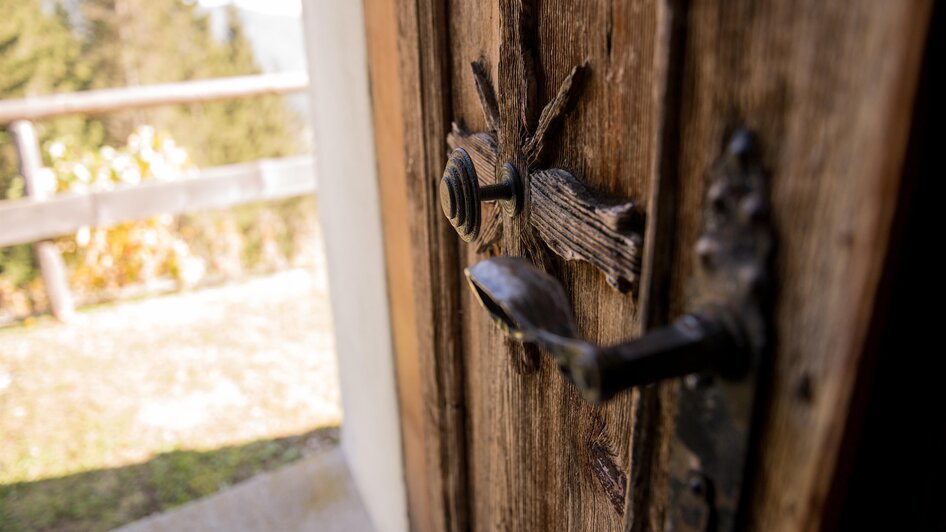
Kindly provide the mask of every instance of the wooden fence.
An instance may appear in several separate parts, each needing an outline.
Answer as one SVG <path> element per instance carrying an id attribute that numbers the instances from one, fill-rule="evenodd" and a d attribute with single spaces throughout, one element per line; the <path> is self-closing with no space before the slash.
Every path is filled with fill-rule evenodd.
<path id="1" fill-rule="evenodd" d="M 39 120 L 58 116 L 79 114 L 88 115 L 130 109 L 181 103 L 195 103 L 271 94 L 282 94 L 304 91 L 308 84 L 305 73 L 281 73 L 223 78 L 172 83 L 56 94 L 0 101 L 0 125 L 20 120 Z"/>
<path id="2" fill-rule="evenodd" d="M 204 102 L 269 94 L 283 94 L 302 91 L 307 87 L 307 77 L 300 73 L 260 75 L 82 92 L 0 101 L 0 125 L 7 124 L 16 146 L 21 174 L 25 181 L 27 198 L 0 202 L 0 247 L 33 242 L 53 314 L 61 320 L 68 320 L 74 312 L 72 298 L 67 286 L 62 258 L 54 244 L 43 240 L 73 232 L 83 226 L 103 226 L 165 213 L 174 214 L 296 196 L 316 192 L 317 184 L 312 156 L 263 159 L 247 163 L 201 169 L 194 178 L 166 181 L 157 181 L 87 194 L 46 195 L 35 183 L 42 166 L 40 151 L 32 121 L 72 114 L 92 114 L 170 104 Z"/>

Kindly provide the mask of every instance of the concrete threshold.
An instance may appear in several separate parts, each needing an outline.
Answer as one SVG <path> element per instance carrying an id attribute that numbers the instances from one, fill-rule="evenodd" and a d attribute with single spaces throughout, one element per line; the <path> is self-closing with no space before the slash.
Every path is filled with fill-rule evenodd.
<path id="1" fill-rule="evenodd" d="M 243 532 L 298 531 L 373 531 L 369 517 L 357 493 L 341 450 L 337 447 L 304 459 L 273 472 L 260 474 L 220 493 L 195 501 L 161 514 L 156 514 L 116 529 L 118 532 L 225 531 Z"/>

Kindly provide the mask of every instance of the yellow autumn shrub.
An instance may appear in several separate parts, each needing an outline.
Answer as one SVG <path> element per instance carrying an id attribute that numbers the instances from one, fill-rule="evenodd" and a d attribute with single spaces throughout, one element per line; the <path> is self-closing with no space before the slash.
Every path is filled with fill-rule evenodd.
<path id="1" fill-rule="evenodd" d="M 106 227 L 82 227 L 73 236 L 58 240 L 58 244 L 70 268 L 70 283 L 75 290 L 87 292 L 118 288 L 131 284 L 148 283 L 156 279 L 171 276 L 189 285 L 198 282 L 205 271 L 204 260 L 191 253 L 188 244 L 177 234 L 174 216 L 162 215 Z M 105 146 L 93 151 L 80 151 L 66 139 L 50 142 L 44 147 L 49 165 L 41 174 L 38 185 L 50 191 L 81 194 L 118 188 L 156 180 L 164 181 L 192 177 L 196 170 L 187 153 L 168 136 L 159 133 L 149 126 L 141 126 L 132 133 L 124 146 L 117 148 Z"/>

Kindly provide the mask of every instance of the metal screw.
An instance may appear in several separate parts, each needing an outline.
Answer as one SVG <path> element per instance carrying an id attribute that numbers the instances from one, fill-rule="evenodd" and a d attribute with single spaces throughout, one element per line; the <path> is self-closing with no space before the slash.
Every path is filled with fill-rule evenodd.
<path id="1" fill-rule="evenodd" d="M 484 185 L 479 184 L 474 165 L 468 153 L 462 148 L 456 148 L 448 160 L 440 185 L 439 195 L 443 212 L 463 240 L 469 242 L 475 240 L 479 235 L 481 220 L 480 203 L 500 201 L 504 210 L 510 217 L 518 215 L 522 207 L 522 185 L 520 177 L 512 164 L 505 162 L 502 172 L 502 177 L 499 183 Z"/>
<path id="2" fill-rule="evenodd" d="M 708 487 L 707 484 L 707 480 L 703 474 L 696 470 L 694 470 L 689 473 L 688 483 L 691 493 L 696 496 L 702 498 L 707 496 Z"/>

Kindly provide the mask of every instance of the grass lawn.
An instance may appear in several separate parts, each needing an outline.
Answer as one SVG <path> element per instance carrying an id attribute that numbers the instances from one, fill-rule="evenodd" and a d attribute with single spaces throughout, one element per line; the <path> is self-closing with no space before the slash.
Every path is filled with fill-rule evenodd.
<path id="1" fill-rule="evenodd" d="M 301 435 L 257 442 L 206 451 L 176 450 L 162 453 L 143 463 L 107 469 L 92 470 L 56 478 L 0 485 L 0 531 L 37 530 L 106 530 L 214 493 L 261 472 L 272 470 L 295 461 L 308 453 L 337 443 L 337 428 L 325 428 Z"/>
<path id="2" fill-rule="evenodd" d="M 0 530 L 105 530 L 209 494 L 261 472 L 287 464 L 314 450 L 335 444 L 341 415 L 324 277 L 315 272 L 300 269 L 215 288 L 99 307 L 80 313 L 75 323 L 63 324 L 48 320 L 0 330 Z"/>

